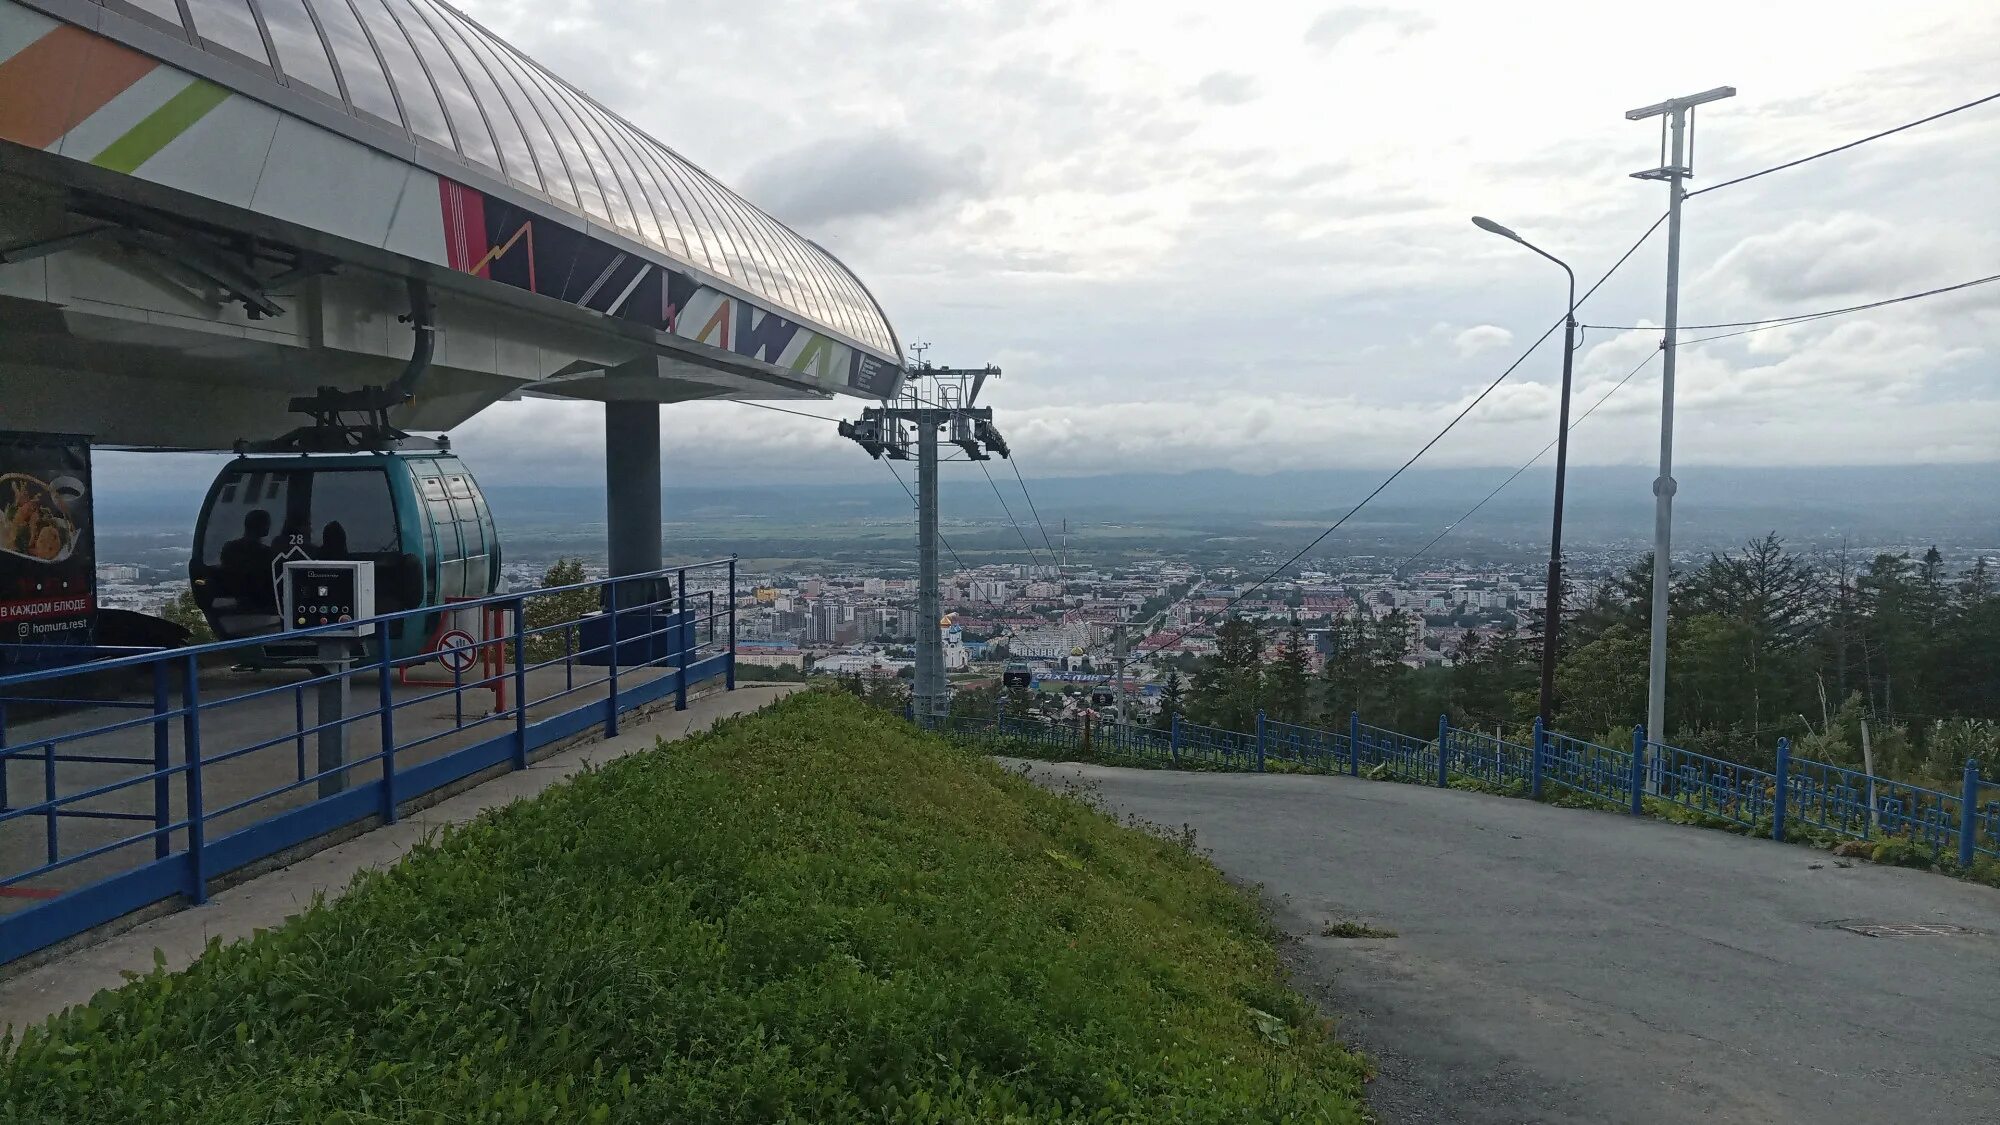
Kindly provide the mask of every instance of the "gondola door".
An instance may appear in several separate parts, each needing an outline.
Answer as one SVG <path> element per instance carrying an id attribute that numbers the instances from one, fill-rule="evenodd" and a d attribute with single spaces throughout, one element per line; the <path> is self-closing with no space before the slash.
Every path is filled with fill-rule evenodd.
<path id="1" fill-rule="evenodd" d="M 388 465 L 377 461 L 333 466 L 312 461 L 247 458 L 227 466 L 210 490 L 197 531 L 197 549 L 189 567 L 196 598 L 218 636 L 228 639 L 277 632 L 277 578 L 286 561 L 309 559 L 366 560 L 376 563 L 382 613 L 410 607 L 409 568 L 416 564 L 407 554 Z"/>

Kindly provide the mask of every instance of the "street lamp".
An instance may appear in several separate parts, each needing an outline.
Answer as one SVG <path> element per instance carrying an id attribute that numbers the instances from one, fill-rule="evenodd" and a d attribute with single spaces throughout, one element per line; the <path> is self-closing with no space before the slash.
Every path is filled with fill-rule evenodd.
<path id="1" fill-rule="evenodd" d="M 1562 596 L 1561 545 L 1573 361 L 1575 346 L 1575 275 L 1567 264 L 1526 240 L 1509 228 L 1482 216 L 1474 216 L 1471 221 L 1481 229 L 1516 242 L 1561 267 L 1568 276 L 1569 285 L 1561 384 L 1551 539 L 1549 556 L 1539 703 L 1539 715 L 1546 728 L 1551 722 Z"/>

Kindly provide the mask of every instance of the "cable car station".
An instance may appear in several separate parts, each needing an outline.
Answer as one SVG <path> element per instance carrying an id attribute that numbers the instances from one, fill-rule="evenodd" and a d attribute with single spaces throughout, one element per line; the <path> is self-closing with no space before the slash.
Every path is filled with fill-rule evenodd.
<path id="1" fill-rule="evenodd" d="M 358 825 L 393 822 L 416 800 L 511 767 L 641 708 L 684 704 L 689 690 L 733 686 L 735 561 L 663 569 L 659 408 L 699 399 L 896 398 L 905 375 L 897 335 L 867 289 L 838 259 L 438 0 L 0 0 L 0 457 L 0 799 L 0 965 L 172 902 L 201 903 L 215 884 Z M 528 395 L 603 403 L 610 579 L 588 585 L 601 610 L 579 620 L 537 625 L 530 594 L 499 589 L 504 537 L 448 431 L 492 404 Z M 190 586 L 219 641 L 190 649 L 101 644 L 92 593 L 90 450 L 228 451 L 191 534 Z"/>

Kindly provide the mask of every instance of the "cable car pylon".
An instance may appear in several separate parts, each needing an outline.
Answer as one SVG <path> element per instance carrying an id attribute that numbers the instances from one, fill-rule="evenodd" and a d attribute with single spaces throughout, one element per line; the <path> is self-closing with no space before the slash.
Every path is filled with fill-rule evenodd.
<path id="1" fill-rule="evenodd" d="M 1007 458 L 1011 450 L 993 421 L 992 409 L 973 405 L 986 379 L 1002 374 L 996 365 L 973 368 L 936 367 L 922 360 L 911 368 L 901 397 L 892 405 L 865 408 L 859 421 L 840 421 L 838 433 L 862 446 L 873 458 L 911 459 L 909 426 L 916 432 L 919 581 L 917 642 L 911 712 L 920 725 L 934 726 L 948 714 L 950 692 L 944 668 L 938 549 L 938 435 L 942 432 L 972 460 L 985 460 L 991 452 Z M 935 394 L 928 399 L 917 392 L 923 380 L 928 380 Z"/>

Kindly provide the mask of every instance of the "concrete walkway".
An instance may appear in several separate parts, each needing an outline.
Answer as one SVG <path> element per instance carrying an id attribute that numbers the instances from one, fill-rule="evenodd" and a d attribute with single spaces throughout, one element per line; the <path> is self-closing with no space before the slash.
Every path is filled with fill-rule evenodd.
<path id="1" fill-rule="evenodd" d="M 1264 886 L 1298 982 L 1383 1069 L 1370 1103 L 1389 1123 L 1871 1125 L 1883 1122 L 2000 1122 L 2000 891 L 1924 872 L 1837 860 L 1825 852 L 1617 814 L 1569 810 L 1481 794 L 1343 777 L 1204 773 L 1038 764 L 1025 768 L 1054 787 L 1082 782 L 1113 810 L 1177 829 L 1185 823 L 1224 873 Z M 1339 921 L 1368 923 L 1398 936 L 1349 941 L 1324 932 Z M 1863 936 L 1866 923 L 1904 924 L 1906 936 Z"/>
<path id="2" fill-rule="evenodd" d="M 544 758 L 523 771 L 507 773 L 429 807 L 407 813 L 396 825 L 374 829 L 289 865 L 214 894 L 208 903 L 159 917 L 109 939 L 0 982 L 0 1028 L 30 1026 L 105 989 L 121 986 L 124 971 L 146 972 L 153 967 L 155 949 L 164 954 L 168 968 L 178 970 L 194 962 L 214 937 L 228 943 L 277 926 L 309 907 L 317 893 L 332 901 L 343 894 L 358 871 L 391 866 L 427 836 L 444 826 L 465 823 L 485 811 L 533 796 L 589 767 L 709 728 L 721 719 L 758 709 L 804 685 L 792 684 L 744 684 L 733 693 L 715 692 L 690 701 L 686 712 L 665 710 L 644 718 L 626 720 L 617 738 L 582 744 Z"/>

